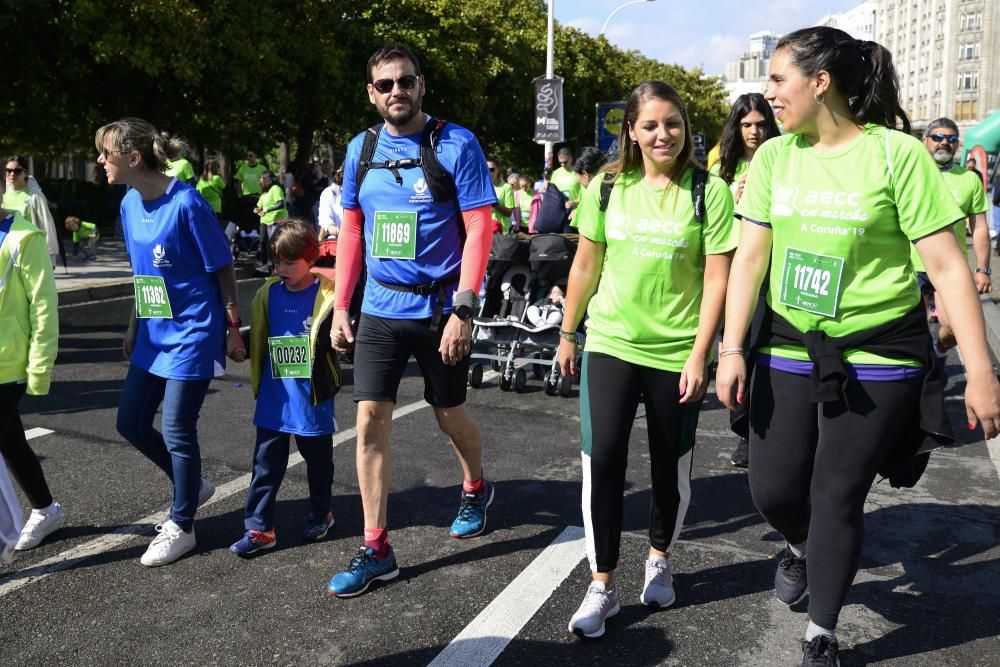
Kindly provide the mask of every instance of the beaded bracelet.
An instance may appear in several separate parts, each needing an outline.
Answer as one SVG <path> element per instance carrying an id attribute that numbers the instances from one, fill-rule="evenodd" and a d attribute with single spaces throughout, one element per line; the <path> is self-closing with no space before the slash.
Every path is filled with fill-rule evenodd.
<path id="1" fill-rule="evenodd" d="M 567 332 L 560 330 L 558 335 L 563 339 L 574 344 L 574 345 L 578 345 L 578 340 L 575 332 Z"/>

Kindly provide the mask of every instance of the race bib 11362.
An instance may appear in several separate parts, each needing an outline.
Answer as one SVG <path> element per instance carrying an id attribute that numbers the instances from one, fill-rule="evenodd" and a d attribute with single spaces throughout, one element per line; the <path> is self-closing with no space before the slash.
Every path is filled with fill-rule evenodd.
<path id="1" fill-rule="evenodd" d="M 135 275 L 134 281 L 136 312 L 138 318 L 172 318 L 172 311 L 169 298 L 163 277 L 157 276 L 143 276 Z"/>

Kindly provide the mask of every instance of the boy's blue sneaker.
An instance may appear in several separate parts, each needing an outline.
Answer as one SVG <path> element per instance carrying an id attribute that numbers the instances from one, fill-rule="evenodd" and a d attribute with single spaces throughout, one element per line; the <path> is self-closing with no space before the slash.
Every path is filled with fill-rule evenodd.
<path id="1" fill-rule="evenodd" d="M 332 512 L 328 512 L 325 516 L 317 517 L 310 515 L 301 538 L 305 541 L 318 541 L 324 539 L 327 535 L 329 530 L 334 524 L 334 516 Z"/>
<path id="2" fill-rule="evenodd" d="M 450 535 L 455 538 L 463 539 L 479 535 L 485 530 L 486 520 L 486 511 L 494 499 L 494 488 L 492 484 L 484 480 L 484 489 L 480 492 L 467 492 L 463 490 L 458 514 L 450 529 Z"/>
<path id="3" fill-rule="evenodd" d="M 241 539 L 229 547 L 229 551 L 237 555 L 244 557 L 249 556 L 259 551 L 274 548 L 276 545 L 276 537 L 274 531 L 264 531 L 248 530 Z"/>
<path id="4" fill-rule="evenodd" d="M 375 557 L 375 551 L 369 547 L 362 546 L 357 553 L 351 560 L 347 569 L 334 575 L 327 587 L 327 593 L 342 598 L 354 597 L 365 592 L 374 581 L 389 581 L 398 576 L 399 572 L 394 553 L 391 546 L 387 555 L 383 560 Z"/>

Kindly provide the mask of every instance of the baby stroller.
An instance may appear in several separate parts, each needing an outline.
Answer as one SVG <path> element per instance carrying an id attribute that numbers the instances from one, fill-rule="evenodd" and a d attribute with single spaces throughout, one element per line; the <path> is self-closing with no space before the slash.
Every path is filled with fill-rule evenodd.
<path id="1" fill-rule="evenodd" d="M 575 239 L 560 234 L 543 234 L 527 239 L 496 236 L 491 254 L 483 306 L 479 317 L 474 318 L 473 343 L 488 348 L 488 352 L 473 352 L 473 360 L 489 360 L 498 373 L 500 390 L 522 392 L 526 389 L 529 369 L 534 377 L 542 381 L 546 394 L 569 396 L 572 389 L 572 378 L 561 376 L 557 360 L 560 322 L 531 324 L 528 320 L 529 305 L 541 297 L 554 285 L 565 287 L 575 250 Z M 485 367 L 475 362 L 469 370 L 469 384 L 475 388 L 481 386 Z"/>

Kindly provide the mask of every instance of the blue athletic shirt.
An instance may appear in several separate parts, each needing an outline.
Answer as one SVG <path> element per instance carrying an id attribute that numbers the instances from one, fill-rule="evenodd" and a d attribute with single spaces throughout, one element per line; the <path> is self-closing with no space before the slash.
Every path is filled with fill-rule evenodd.
<path id="1" fill-rule="evenodd" d="M 226 317 L 217 278 L 213 273 L 233 263 L 233 257 L 225 236 L 211 207 L 193 187 L 173 179 L 161 198 L 149 202 L 143 201 L 137 189 L 130 189 L 121 202 L 121 215 L 127 249 L 134 274 L 141 276 L 159 276 L 163 278 L 173 314 L 173 318 L 139 319 L 136 343 L 130 363 L 153 374 L 170 380 L 212 379 L 216 363 L 225 366 Z"/>
<path id="2" fill-rule="evenodd" d="M 3 242 L 8 234 L 13 223 L 15 215 L 11 214 L 0 221 L 0 246 L 2 246 Z M 4 271 L 4 267 L 0 267 L 0 271 Z"/>
<path id="3" fill-rule="evenodd" d="M 404 181 L 400 186 L 389 169 L 370 169 L 363 182 L 360 197 L 356 189 L 355 178 L 365 133 L 360 133 L 349 144 L 345 160 L 342 203 L 345 208 L 362 208 L 368 277 L 362 309 L 364 313 L 390 319 L 419 319 L 432 317 L 437 295 L 426 297 L 381 287 L 373 278 L 392 284 L 423 285 L 458 274 L 463 251 L 464 223 L 459 212 L 495 203 L 496 197 L 484 154 L 474 133 L 450 122 L 444 128 L 437 149 L 439 162 L 453 178 L 457 192 L 457 202 L 434 202 L 421 167 L 411 167 L 397 170 Z M 415 260 L 380 259 L 371 256 L 376 212 L 416 212 L 418 229 Z M 383 128 L 379 136 L 373 162 L 419 157 L 421 132 L 396 138 Z M 443 312 L 449 314 L 456 285 L 448 289 Z"/>
<path id="4" fill-rule="evenodd" d="M 273 379 L 271 360 L 268 354 L 263 367 L 254 417 L 256 426 L 284 433 L 305 436 L 315 436 L 331 434 L 336 430 L 333 397 L 313 407 L 311 398 L 310 381 L 306 378 Z M 311 319 L 320 283 L 316 280 L 310 287 L 299 292 L 288 291 L 283 282 L 277 282 L 270 287 L 268 298 L 268 336 L 304 335 L 308 336 L 312 325 Z"/>

